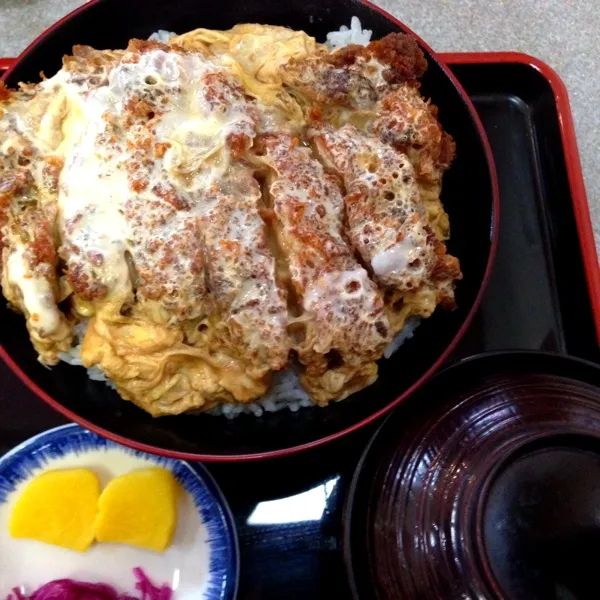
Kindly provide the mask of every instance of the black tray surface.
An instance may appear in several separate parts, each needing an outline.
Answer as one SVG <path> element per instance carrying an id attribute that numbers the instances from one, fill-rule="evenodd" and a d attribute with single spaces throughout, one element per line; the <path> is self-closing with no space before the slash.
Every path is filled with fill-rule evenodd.
<path id="1" fill-rule="evenodd" d="M 508 349 L 538 349 L 565 353 L 600 362 L 599 354 L 572 207 L 555 104 L 549 83 L 534 68 L 518 63 L 497 65 L 457 65 L 452 67 L 472 99 L 489 136 L 498 171 L 501 201 L 500 236 L 498 256 L 490 285 L 480 311 L 452 360 L 484 351 Z M 237 522 L 241 553 L 241 574 L 238 600 L 263 599 L 309 600 L 327 599 L 344 600 L 350 597 L 341 550 L 341 536 L 343 503 L 352 473 L 368 440 L 377 427 L 377 423 L 323 448 L 283 459 L 245 464 L 214 464 L 208 465 L 229 501 Z M 0 455 L 37 432 L 65 423 L 64 419 L 29 392 L 4 365 L 0 363 Z"/>

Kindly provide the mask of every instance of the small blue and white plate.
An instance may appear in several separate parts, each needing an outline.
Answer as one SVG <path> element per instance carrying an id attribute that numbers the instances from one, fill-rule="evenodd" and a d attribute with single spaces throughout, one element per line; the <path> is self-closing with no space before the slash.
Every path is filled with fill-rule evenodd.
<path id="1" fill-rule="evenodd" d="M 6 597 L 13 587 L 22 587 L 31 592 L 49 581 L 64 578 L 111 584 L 121 593 L 135 591 L 134 567 L 141 567 L 155 585 L 171 584 L 174 600 L 232 600 L 236 596 L 239 567 L 239 554 L 233 519 L 225 500 L 213 479 L 202 466 L 144 453 L 121 446 L 75 425 L 67 425 L 43 433 L 25 442 L 0 458 L 0 598 Z M 118 544 L 95 544 L 84 554 L 30 540 L 14 539 L 8 533 L 9 516 L 16 500 L 31 478 L 46 470 L 81 467 L 89 468 L 96 472 L 103 488 L 112 478 L 132 470 L 151 466 L 159 466 L 170 470 L 187 493 L 181 495 L 178 508 L 178 524 L 171 547 L 160 553 Z"/>

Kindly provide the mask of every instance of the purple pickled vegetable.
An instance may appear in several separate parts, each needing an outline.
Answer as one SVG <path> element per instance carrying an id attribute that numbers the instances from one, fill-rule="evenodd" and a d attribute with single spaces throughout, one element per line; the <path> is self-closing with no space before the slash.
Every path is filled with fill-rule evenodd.
<path id="1" fill-rule="evenodd" d="M 66 579 L 51 582 L 43 586 L 31 595 L 30 600 L 120 600 L 120 597 L 114 589 L 110 586 L 102 584 L 95 584 L 78 582 Z"/>
<path id="2" fill-rule="evenodd" d="M 172 591 L 169 585 L 164 585 L 159 588 L 155 587 L 142 569 L 138 567 L 133 570 L 137 580 L 136 589 L 142 593 L 141 600 L 172 600 Z M 130 600 L 124 598 L 122 600 Z"/>
<path id="3" fill-rule="evenodd" d="M 28 597 L 18 588 L 14 588 L 6 600 L 172 600 L 172 591 L 168 585 L 164 585 L 159 588 L 154 585 L 141 568 L 135 568 L 134 573 L 137 580 L 136 589 L 142 596 L 133 596 L 126 594 L 119 594 L 112 586 L 104 584 L 79 582 L 71 579 L 63 579 L 50 582 L 44 585 Z"/>

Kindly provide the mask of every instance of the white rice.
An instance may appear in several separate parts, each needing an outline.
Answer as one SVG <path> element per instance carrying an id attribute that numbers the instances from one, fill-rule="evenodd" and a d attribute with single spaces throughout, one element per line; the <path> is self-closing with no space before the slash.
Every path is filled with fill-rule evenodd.
<path id="1" fill-rule="evenodd" d="M 73 330 L 75 340 L 75 344 L 69 352 L 65 352 L 59 353 L 59 358 L 68 364 L 74 366 L 83 366 L 83 363 L 81 359 L 81 351 L 83 340 L 87 327 L 87 322 L 84 321 L 76 325 Z M 116 385 L 111 380 L 107 378 L 101 367 L 95 365 L 87 369 L 88 376 L 91 380 L 98 381 L 104 381 L 109 388 L 116 389 Z"/>
<path id="2" fill-rule="evenodd" d="M 223 415 L 229 419 L 233 419 L 240 414 L 248 413 L 258 417 L 265 412 L 276 412 L 286 407 L 293 412 L 297 412 L 301 408 L 315 406 L 301 384 L 297 373 L 293 368 L 275 373 L 269 391 L 262 397 L 251 404 L 222 404 L 207 412 L 213 415 Z"/>
<path id="3" fill-rule="evenodd" d="M 167 43 L 171 38 L 176 36 L 176 33 L 165 30 L 159 30 L 149 36 L 148 41 L 155 41 L 163 43 Z"/>
<path id="4" fill-rule="evenodd" d="M 209 411 L 208 414 L 219 415 L 232 419 L 244 412 L 259 417 L 265 412 L 276 412 L 284 408 L 296 412 L 304 407 L 315 406 L 300 383 L 298 373 L 291 368 L 275 374 L 268 392 L 261 399 L 249 404 L 223 404 Z M 372 31 L 362 29 L 358 17 L 352 16 L 350 28 L 343 26 L 337 31 L 328 33 L 326 44 L 330 49 L 337 49 L 350 44 L 366 45 L 371 41 Z M 74 327 L 75 345 L 70 351 L 59 355 L 61 360 L 73 366 L 84 366 L 80 356 L 83 338 L 88 324 L 83 322 Z M 411 318 L 407 322 L 405 327 L 389 344 L 383 352 L 386 359 L 393 355 L 403 343 L 412 338 L 421 319 Z M 114 390 L 116 386 L 98 365 L 87 369 L 90 380 L 103 381 Z M 165 43 L 177 34 L 164 30 L 159 30 L 151 35 L 148 39 Z"/>
<path id="5" fill-rule="evenodd" d="M 405 342 L 413 337 L 416 329 L 420 323 L 421 319 L 418 317 L 411 317 L 406 321 L 404 329 L 397 334 L 384 350 L 383 355 L 385 359 L 389 359 Z"/>
<path id="6" fill-rule="evenodd" d="M 326 45 L 331 49 L 337 49 L 351 44 L 366 45 L 371 41 L 372 30 L 362 29 L 360 21 L 355 15 L 351 19 L 351 23 L 350 28 L 343 26 L 337 31 L 334 31 L 327 34 L 326 39 Z"/>

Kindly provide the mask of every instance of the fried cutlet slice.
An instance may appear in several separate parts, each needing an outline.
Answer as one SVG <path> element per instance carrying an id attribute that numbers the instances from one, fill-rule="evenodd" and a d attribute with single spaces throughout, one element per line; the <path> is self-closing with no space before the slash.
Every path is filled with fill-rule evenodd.
<path id="1" fill-rule="evenodd" d="M 282 69 L 284 83 L 309 104 L 344 107 L 349 109 L 364 110 L 372 108 L 378 100 L 378 90 L 393 84 L 407 82 L 416 82 L 425 72 L 427 65 L 425 58 L 416 41 L 411 36 L 397 33 L 389 35 L 366 46 L 351 45 L 332 52 L 323 51 L 300 59 L 291 59 Z"/>
<path id="2" fill-rule="evenodd" d="M 381 286 L 405 293 L 429 287 L 436 291 L 436 302 L 451 306 L 454 301 L 454 280 L 460 277 L 459 260 L 447 254 L 445 245 L 434 234 L 425 217 L 413 168 L 407 156 L 380 141 L 359 131 L 349 124 L 339 129 L 328 127 L 314 128 L 312 138 L 321 159 L 343 179 L 346 190 L 344 201 L 347 220 L 346 235 L 371 270 L 375 279 Z"/>
<path id="3" fill-rule="evenodd" d="M 241 359 L 264 374 L 270 370 L 278 370 L 286 366 L 290 348 L 286 328 L 288 320 L 285 290 L 277 281 L 276 264 L 268 242 L 266 226 L 260 214 L 261 190 L 250 169 L 239 164 L 206 195 L 210 208 L 202 218 L 202 227 L 206 258 L 207 281 L 216 310 L 214 326 L 218 328 L 219 334 Z"/>
<path id="4" fill-rule="evenodd" d="M 318 403 L 341 398 L 371 383 L 377 374 L 376 362 L 390 338 L 390 328 L 385 314 L 382 296 L 364 268 L 354 258 L 352 250 L 342 236 L 343 198 L 337 181 L 325 172 L 322 165 L 313 157 L 309 148 L 299 145 L 297 140 L 285 135 L 263 136 L 260 142 L 264 153 L 262 158 L 270 170 L 268 180 L 277 239 L 288 264 L 290 281 L 295 293 L 299 310 L 294 325 L 296 331 L 295 346 L 300 362 L 306 367 L 302 382 Z"/>
<path id="5" fill-rule="evenodd" d="M 2 292 L 12 307 L 24 313 L 31 339 L 43 363 L 50 365 L 58 363 L 58 354 L 69 349 L 71 344 L 71 325 L 58 307 L 63 295 L 57 271 L 59 259 L 58 250 L 56 195 L 62 160 L 37 144 L 30 131 L 46 126 L 48 146 L 54 141 L 55 120 L 44 117 L 54 101 L 51 94 L 41 92 L 39 86 L 29 85 L 16 92 L 1 88 L 0 111 L 0 135 L 2 142 L 0 149 L 0 251 L 2 271 Z"/>

